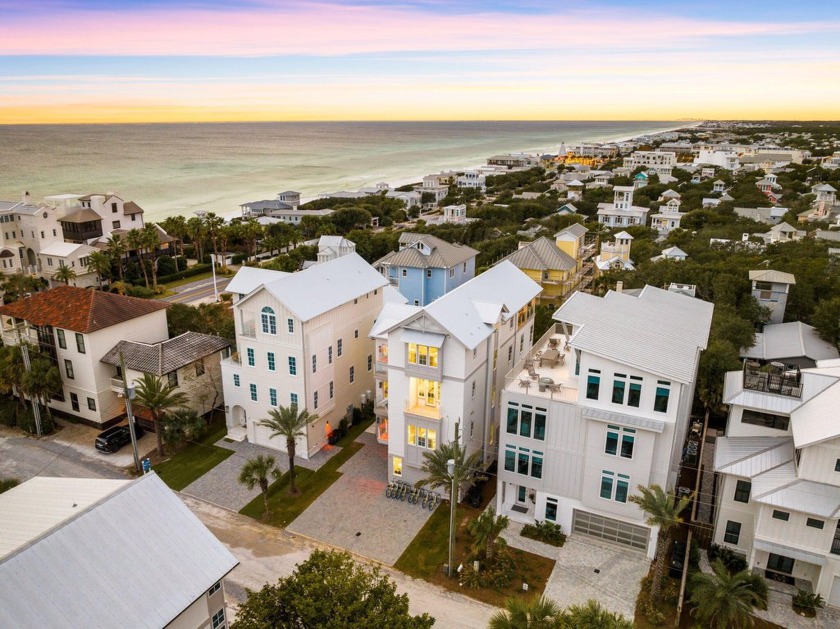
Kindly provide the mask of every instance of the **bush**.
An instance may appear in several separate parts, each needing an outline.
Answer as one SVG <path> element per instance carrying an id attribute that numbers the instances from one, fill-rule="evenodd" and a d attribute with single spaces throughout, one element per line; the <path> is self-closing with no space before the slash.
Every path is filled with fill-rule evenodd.
<path id="1" fill-rule="evenodd" d="M 231 260 L 231 264 L 235 265 L 239 265 L 243 263 L 246 259 L 247 255 L 243 253 L 233 255 Z"/>
<path id="2" fill-rule="evenodd" d="M 176 265 L 176 272 L 181 271 L 187 269 L 188 265 L 187 258 L 181 256 L 177 256 L 179 257 L 174 258 Z"/>
<path id="3" fill-rule="evenodd" d="M 637 600 L 636 609 L 637 613 L 643 616 L 651 625 L 658 626 L 664 624 L 665 620 L 665 615 L 661 610 L 653 601 L 650 593 L 653 577 L 649 574 L 641 580 L 641 585 Z"/>
<path id="4" fill-rule="evenodd" d="M 825 602 L 821 595 L 813 593 L 800 589 L 797 594 L 793 597 L 792 605 L 795 612 L 801 615 L 811 618 L 815 616 L 817 609 L 825 607 Z"/>
<path id="5" fill-rule="evenodd" d="M 484 588 L 503 589 L 508 587 L 516 575 L 516 564 L 511 553 L 505 550 L 500 549 L 491 565 L 480 565 L 479 570 L 474 570 L 472 563 L 465 566 L 460 578 L 460 584 L 472 589 Z"/>
<path id="6" fill-rule="evenodd" d="M 155 297 L 155 293 L 154 289 L 143 286 L 126 286 L 126 295 L 139 298 L 150 299 Z"/>
<path id="7" fill-rule="evenodd" d="M 20 406 L 19 402 L 14 397 L 4 395 L 0 397 L 0 425 L 11 427 L 16 426 L 16 419 L 18 410 Z"/>
<path id="8" fill-rule="evenodd" d="M 719 545 L 713 544 L 709 552 L 709 557 L 710 563 L 716 559 L 720 559 L 731 573 L 737 573 L 747 568 L 747 562 L 745 557 L 735 552 L 728 548 Z"/>
<path id="9" fill-rule="evenodd" d="M 37 434 L 37 429 L 33 412 L 30 405 L 25 408 L 19 406 L 16 420 L 18 428 L 31 434 Z M 54 424 L 52 419 L 47 413 L 45 408 L 41 407 L 40 419 L 41 425 L 41 435 L 51 434 L 54 430 Z"/>
<path id="10" fill-rule="evenodd" d="M 521 536 L 543 542 L 558 547 L 563 547 L 567 537 L 562 531 L 562 527 L 554 523 L 547 521 L 536 521 L 534 525 L 526 524 L 522 529 Z"/>
<path id="11" fill-rule="evenodd" d="M 160 284 L 184 279 L 205 273 L 211 270 L 211 266 L 208 262 L 207 264 L 198 264 L 188 269 L 164 276 L 159 276 L 157 279 Z"/>
<path id="12" fill-rule="evenodd" d="M 178 269 L 176 263 L 172 257 L 168 255 L 161 255 L 157 260 L 157 271 L 160 277 L 176 273 Z"/>

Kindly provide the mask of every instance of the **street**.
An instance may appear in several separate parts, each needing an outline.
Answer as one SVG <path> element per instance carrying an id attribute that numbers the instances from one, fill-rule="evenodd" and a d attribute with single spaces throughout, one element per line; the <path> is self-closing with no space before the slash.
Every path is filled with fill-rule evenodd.
<path id="1" fill-rule="evenodd" d="M 174 303 L 192 303 L 206 301 L 212 302 L 214 297 L 213 279 L 204 278 L 175 288 L 176 294 L 164 298 L 163 301 Z M 217 276 L 216 281 L 217 286 L 216 289 L 220 295 L 223 291 L 233 277 Z"/>

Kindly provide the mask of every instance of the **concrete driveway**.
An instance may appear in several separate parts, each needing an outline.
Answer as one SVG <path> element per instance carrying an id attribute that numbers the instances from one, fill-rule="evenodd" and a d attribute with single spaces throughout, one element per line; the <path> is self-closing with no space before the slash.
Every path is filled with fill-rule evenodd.
<path id="1" fill-rule="evenodd" d="M 289 531 L 296 532 L 390 566 L 394 565 L 428 519 L 432 512 L 418 504 L 387 498 L 384 494 L 387 483 L 387 446 L 379 444 L 373 434 L 364 433 L 356 440 L 365 446 L 341 467 L 342 477 L 334 483 L 305 511 L 287 527 Z"/>
<path id="2" fill-rule="evenodd" d="M 118 452 L 109 454 L 100 452 L 94 448 L 94 442 L 101 430 L 80 424 L 75 424 L 60 420 L 56 420 L 61 429 L 54 434 L 46 438 L 57 444 L 71 448 L 82 455 L 118 468 L 124 468 L 135 465 L 131 444 L 124 445 Z M 147 431 L 138 441 L 138 452 L 141 460 L 156 448 L 156 439 L 154 433 Z"/>

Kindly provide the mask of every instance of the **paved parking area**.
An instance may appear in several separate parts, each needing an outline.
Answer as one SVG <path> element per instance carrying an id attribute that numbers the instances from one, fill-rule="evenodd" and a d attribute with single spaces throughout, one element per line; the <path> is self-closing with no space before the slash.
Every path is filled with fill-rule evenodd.
<path id="1" fill-rule="evenodd" d="M 259 495 L 260 491 L 258 487 L 250 490 L 238 483 L 238 477 L 241 469 L 247 460 L 260 454 L 273 456 L 279 469 L 285 473 L 289 469 L 287 453 L 246 442 L 228 442 L 223 439 L 214 444 L 219 447 L 234 451 L 234 454 L 189 485 L 181 492 L 183 493 L 237 512 Z M 338 452 L 339 448 L 328 446 L 309 459 L 296 457 L 296 466 L 312 469 L 317 469 Z"/>
<path id="2" fill-rule="evenodd" d="M 511 546 L 554 559 L 556 563 L 545 589 L 545 596 L 554 601 L 561 607 L 584 604 L 590 599 L 596 599 L 606 608 L 633 620 L 636 600 L 640 589 L 640 582 L 649 570 L 650 562 L 641 552 L 637 552 L 581 535 L 570 535 L 563 547 L 559 548 L 521 537 L 521 524 L 512 522 L 503 536 Z"/>
<path id="3" fill-rule="evenodd" d="M 387 565 L 393 565 L 411 542 L 428 519 L 432 512 L 420 505 L 387 498 L 384 494 L 387 483 L 387 446 L 378 444 L 374 435 L 365 432 L 356 440 L 365 446 L 338 470 L 344 474 L 287 528 L 291 532 L 296 532 L 326 543 L 381 562 Z"/>
<path id="4" fill-rule="evenodd" d="M 125 445 L 116 453 L 107 454 L 97 451 L 94 446 L 95 438 L 101 431 L 96 428 L 80 424 L 75 424 L 61 420 L 56 420 L 56 424 L 62 428 L 55 435 L 47 438 L 57 444 L 71 448 L 80 454 L 103 462 L 119 468 L 126 468 L 134 465 L 132 448 L 130 444 Z M 156 439 L 153 432 L 147 431 L 138 441 L 138 452 L 141 459 L 156 449 Z"/>

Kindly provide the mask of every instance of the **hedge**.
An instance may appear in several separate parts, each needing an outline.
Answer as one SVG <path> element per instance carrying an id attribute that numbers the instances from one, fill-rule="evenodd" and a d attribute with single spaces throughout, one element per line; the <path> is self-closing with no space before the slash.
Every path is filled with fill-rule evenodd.
<path id="1" fill-rule="evenodd" d="M 209 263 L 207 264 L 199 264 L 179 272 L 164 276 L 159 276 L 157 279 L 159 284 L 171 282 L 195 276 L 211 271 L 212 267 Z"/>

